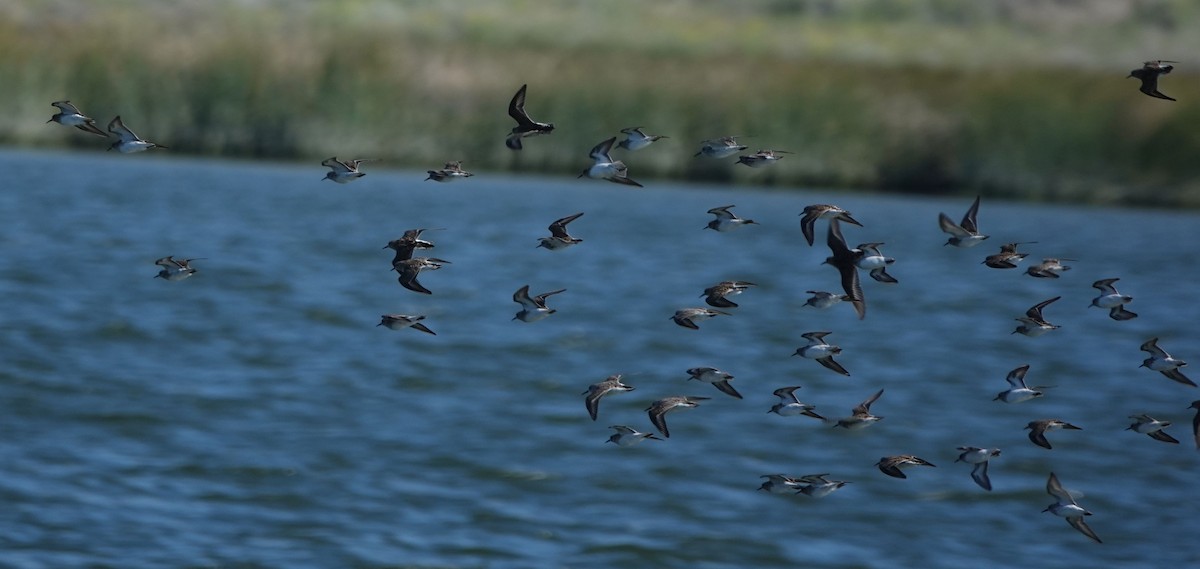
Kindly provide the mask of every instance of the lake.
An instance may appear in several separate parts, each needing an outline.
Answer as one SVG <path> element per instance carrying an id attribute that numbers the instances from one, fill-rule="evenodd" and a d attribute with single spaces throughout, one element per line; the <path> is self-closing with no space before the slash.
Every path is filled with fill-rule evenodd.
<path id="1" fill-rule="evenodd" d="M 1200 564 L 1195 518 L 1200 455 L 1192 441 L 1190 404 L 1200 392 L 1140 367 L 1142 342 L 1154 337 L 1177 358 L 1200 361 L 1195 283 L 1200 276 L 1198 213 L 982 201 L 978 224 L 992 239 L 973 249 L 944 248 L 937 213 L 959 219 L 972 200 L 816 190 L 775 190 L 654 182 L 639 190 L 599 181 L 483 173 L 452 185 L 423 182 L 424 173 L 365 164 L 366 177 L 345 186 L 322 181 L 322 166 L 185 159 L 162 155 L 2 151 L 0 161 L 10 177 L 0 197 L 0 289 L 5 301 L 0 372 L 1 567 L 688 568 L 805 567 L 1182 567 Z M 816 247 L 803 242 L 799 213 L 811 203 L 838 203 L 866 227 L 842 226 L 850 244 L 884 241 L 896 286 L 864 279 L 868 316 L 859 321 L 847 303 L 823 311 L 804 306 L 808 290 L 839 290 L 820 221 Z M 383 246 L 409 228 L 424 228 L 445 268 L 419 276 L 432 296 L 402 289 Z M 868 429 L 847 432 L 810 418 L 769 415 L 774 389 L 789 385 L 824 416 L 838 418 L 881 387 L 886 391 L 870 410 L 885 419 Z M 697 408 L 668 414 L 672 437 L 623 449 L 607 442 L 611 424 L 651 430 L 644 408 L 671 394 L 712 397 Z M 734 299 L 740 306 L 689 331 L 669 320 L 677 308 L 703 306 L 702 289 L 730 278 L 760 285 Z M 825 474 L 851 483 L 822 499 L 760 492 L 761 474 Z M 1043 508 L 1055 501 L 1044 489 L 1050 471 L 1075 491 L 1103 545 L 1092 542 Z M 1118 323 L 1090 305 L 1093 280 L 1114 277 L 1139 318 Z M 809 331 L 829 331 L 849 378 L 792 354 Z M 535 293 L 567 288 L 548 302 L 558 312 L 536 323 L 514 322 L 513 292 L 527 283 Z M 994 401 L 1008 371 L 1027 363 L 1029 384 L 1053 386 L 1042 398 L 1015 405 Z M 968 465 L 954 463 L 960 445 L 1001 448 L 991 464 L 992 493 L 973 484 Z M 1035 339 L 1010 332 L 1030 305 L 1061 294 L 1044 315 L 1062 328 Z M 637 390 L 603 398 L 597 422 L 588 418 L 581 393 L 615 372 Z M 535 247 L 552 220 L 579 212 L 569 230 L 584 243 L 554 252 Z M 710 207 L 726 205 L 760 224 L 725 234 L 704 230 Z M 180 283 L 156 279 L 155 259 L 168 255 L 196 259 L 197 275 Z M 881 456 L 912 453 L 937 465 L 909 469 L 907 480 L 886 477 L 874 465 Z M 1171 422 L 1176 446 L 1125 430 L 1140 412 Z M 742 401 L 687 377 L 697 365 L 730 371 Z M 988 269 L 980 261 L 1012 240 L 1032 255 L 1015 270 Z M 1027 440 L 1026 422 L 1062 418 L 1083 430 L 1050 432 L 1051 451 Z M 377 327 L 381 313 L 422 314 L 436 335 Z M 1042 256 L 1076 259 L 1061 279 L 1034 279 L 1022 273 Z"/>

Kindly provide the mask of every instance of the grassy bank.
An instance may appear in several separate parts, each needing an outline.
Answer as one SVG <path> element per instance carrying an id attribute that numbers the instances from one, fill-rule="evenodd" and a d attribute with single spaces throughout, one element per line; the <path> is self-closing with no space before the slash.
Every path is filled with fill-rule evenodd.
<path id="1" fill-rule="evenodd" d="M 103 141 L 43 122 L 53 111 L 48 102 L 68 97 L 103 123 L 117 113 L 138 133 L 189 154 L 318 160 L 331 155 L 373 157 L 397 166 L 431 166 L 461 158 L 469 168 L 575 173 L 587 165 L 587 148 L 623 127 L 640 125 L 672 139 L 626 158 L 635 177 L 722 180 L 760 184 L 871 187 L 930 193 L 974 193 L 1037 200 L 1200 206 L 1200 131 L 1200 86 L 1187 61 L 1160 86 L 1179 103 L 1142 96 L 1126 73 L 1145 58 L 1181 59 L 1200 48 L 1200 9 L 1186 2 L 1091 1 L 1084 12 L 1049 2 L 968 3 L 943 1 L 607 2 L 574 1 L 284 2 L 225 0 L 196 8 L 147 0 L 88 2 L 0 0 L 0 105 L 0 144 L 105 146 Z M 726 134 L 746 135 L 749 146 L 794 151 L 772 169 L 756 170 L 692 158 L 697 141 Z M 559 129 L 515 154 L 501 144 L 511 124 L 504 106 L 521 83 L 530 83 L 528 109 L 536 119 L 555 122 Z"/>

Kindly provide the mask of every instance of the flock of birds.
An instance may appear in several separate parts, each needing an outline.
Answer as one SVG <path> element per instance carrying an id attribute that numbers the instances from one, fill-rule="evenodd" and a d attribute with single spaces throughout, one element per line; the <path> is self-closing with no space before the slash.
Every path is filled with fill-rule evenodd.
<path id="1" fill-rule="evenodd" d="M 860 319 L 866 317 L 867 303 L 859 273 L 864 270 L 875 281 L 890 285 L 899 281 L 886 271 L 896 260 L 883 254 L 880 241 L 849 247 L 840 224 L 863 226 L 849 211 L 832 204 L 812 204 L 801 213 L 801 231 L 809 246 L 815 245 L 818 222 L 827 221 L 826 242 L 831 254 L 824 262 L 837 269 L 842 292 L 810 290 L 806 305 L 823 310 L 848 301 Z M 643 185 L 629 177 L 627 165 L 611 156 L 615 146 L 631 152 L 642 149 L 667 136 L 645 134 L 640 126 L 621 130 L 625 138 L 610 137 L 594 146 L 588 154 L 594 163 L 578 175 L 634 187 Z M 435 245 L 421 236 L 427 229 L 410 229 L 383 247 L 395 251 L 391 264 L 403 288 L 422 294 L 433 294 L 417 280 L 421 272 L 439 269 L 450 261 L 414 255 Z M 883 418 L 871 413 L 871 406 L 885 393 L 882 388 L 853 408 L 849 416 L 833 419 L 817 414 L 815 406 L 800 402 L 795 393 L 801 386 L 784 386 L 773 391 L 779 401 L 767 411 L 782 416 L 806 416 L 838 428 L 853 430 L 868 428 Z M 71 101 L 50 103 L 60 110 L 48 120 L 113 140 L 108 149 L 131 154 L 165 146 L 140 138 L 116 115 L 104 132 Z M 698 331 L 700 321 L 722 315 L 739 305 L 730 299 L 758 285 L 745 281 L 722 281 L 701 292 L 707 306 L 679 309 L 669 318 L 682 327 Z M 780 474 L 763 475 L 762 491 L 823 497 L 849 483 L 824 473 L 795 476 Z M 1044 510 L 1064 518 L 1074 528 L 1096 542 L 1102 541 L 1083 519 L 1092 514 L 1077 503 L 1078 494 L 1064 488 L 1052 471 L 1045 488 L 1056 501 Z M 509 102 L 508 113 L 517 123 L 505 140 L 505 146 L 519 152 L 526 138 L 553 133 L 555 124 L 534 121 L 525 110 L 527 85 L 522 85 Z M 944 245 L 971 249 L 988 239 L 976 223 L 981 200 L 977 197 L 958 223 L 942 212 L 938 220 L 940 229 L 950 236 Z M 835 358 L 843 349 L 826 341 L 832 331 L 811 331 L 801 335 L 807 342 L 792 355 L 812 360 L 837 374 L 851 375 Z M 1187 363 L 1170 355 L 1152 337 L 1139 347 L 1150 355 L 1141 365 L 1187 387 L 1197 387 L 1181 370 Z M 1099 291 L 1090 306 L 1106 309 L 1113 320 L 1124 321 L 1138 317 L 1125 307 L 1134 299 L 1116 289 L 1117 278 L 1105 278 L 1091 284 Z M 565 292 L 565 288 L 532 295 L 527 284 L 512 294 L 520 308 L 513 318 L 527 323 L 539 321 L 557 312 L 546 305 L 549 297 Z M 711 397 L 672 396 L 653 401 L 645 410 L 652 425 L 665 438 L 671 437 L 665 416 L 672 411 L 696 407 Z M 988 462 L 1001 454 L 1001 449 L 963 446 L 956 460 L 972 466 L 971 477 L 983 490 L 992 490 Z M 1043 396 L 1045 387 L 1025 384 L 1029 364 L 1014 368 L 1005 378 L 1010 387 L 994 399 L 1011 405 Z M 593 421 L 598 419 L 600 401 L 608 395 L 635 390 L 618 373 L 592 385 L 583 393 L 586 410 Z M 1062 296 L 1056 296 L 1031 306 L 1013 332 L 1034 338 L 1060 328 L 1046 319 L 1044 311 Z M 1169 60 L 1149 61 L 1128 75 L 1141 81 L 1140 91 L 1152 97 L 1175 101 L 1157 90 L 1158 77 L 1173 70 Z M 585 214 L 581 212 L 555 220 L 549 227 L 550 235 L 539 239 L 539 247 L 557 252 L 583 242 L 569 234 L 567 225 Z M 733 375 L 711 366 L 688 369 L 689 378 L 711 384 L 721 393 L 739 399 L 743 397 L 732 384 Z M 365 176 L 359 169 L 366 159 L 341 160 L 333 156 L 320 163 L 330 169 L 324 179 L 344 184 Z M 695 157 L 726 158 L 748 149 L 732 135 L 703 141 Z M 154 277 L 178 282 L 197 274 L 191 260 L 165 256 L 154 262 L 161 269 Z M 903 469 L 912 466 L 936 466 L 923 458 L 908 454 L 883 457 L 875 464 L 884 475 L 906 479 Z M 1049 450 L 1048 431 L 1081 429 L 1061 419 L 1041 419 L 1027 423 L 1029 441 Z M 1140 413 L 1128 429 L 1166 443 L 1180 443 L 1163 429 L 1171 424 Z M 1008 243 L 981 262 L 994 269 L 1013 269 L 1029 255 L 1016 250 L 1025 243 Z M 740 217 L 727 205 L 708 210 L 715 217 L 705 228 L 724 233 L 756 223 Z M 378 325 L 394 330 L 411 328 L 434 336 L 423 315 L 383 314 Z M 614 425 L 608 441 L 625 448 L 659 436 L 625 425 Z M 1026 270 L 1030 277 L 1058 279 L 1072 259 L 1048 258 Z M 449 182 L 474 176 L 455 161 L 428 172 L 427 181 Z M 738 163 L 755 168 L 770 166 L 789 152 L 777 150 L 764 150 L 738 157 Z M 1192 424 L 1195 443 L 1200 450 L 1200 399 L 1188 406 L 1197 412 Z"/>

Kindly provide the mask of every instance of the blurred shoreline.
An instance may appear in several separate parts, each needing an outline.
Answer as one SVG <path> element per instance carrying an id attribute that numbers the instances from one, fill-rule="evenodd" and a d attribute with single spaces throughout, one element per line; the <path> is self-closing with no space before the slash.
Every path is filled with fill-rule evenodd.
<path id="1" fill-rule="evenodd" d="M 671 137 L 642 151 L 621 154 L 635 180 L 669 179 L 755 185 L 867 188 L 908 193 L 982 195 L 1021 200 L 1200 208 L 1200 131 L 1192 127 L 1200 113 L 1196 66 L 1184 61 L 1159 86 L 1179 102 L 1150 99 L 1126 75 L 1144 59 L 1177 59 L 1200 50 L 1200 7 L 1181 1 L 1095 0 L 1087 3 L 1039 2 L 970 3 L 922 0 L 592 2 L 330 1 L 225 0 L 210 2 L 0 0 L 0 101 L 9 110 L 0 119 L 0 144 L 8 146 L 93 148 L 104 151 L 104 140 L 45 123 L 54 100 L 70 99 L 103 126 L 118 113 L 137 134 L 188 155 L 316 161 L 329 156 L 376 158 L 395 168 L 438 168 L 444 161 L 463 160 L 467 169 L 574 174 L 589 164 L 587 149 L 628 126 Z M 700 139 L 741 134 L 748 154 L 760 148 L 794 152 L 769 169 L 750 169 L 725 160 L 693 159 Z M 535 119 L 558 125 L 553 135 L 531 139 L 520 154 L 504 148 L 503 139 L 512 125 L 504 110 L 514 91 L 528 82 L 528 110 Z"/>

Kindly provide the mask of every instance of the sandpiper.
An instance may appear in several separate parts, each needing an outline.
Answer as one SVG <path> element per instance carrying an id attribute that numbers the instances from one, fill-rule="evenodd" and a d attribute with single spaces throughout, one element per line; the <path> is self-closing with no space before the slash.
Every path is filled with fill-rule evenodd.
<path id="1" fill-rule="evenodd" d="M 72 126 L 82 131 L 108 138 L 108 134 L 98 128 L 95 123 L 95 120 L 82 114 L 80 110 L 68 100 L 52 102 L 52 106 L 57 107 L 60 111 L 52 116 L 46 123 L 53 122 L 68 126 Z"/>
<path id="2" fill-rule="evenodd" d="M 745 165 L 752 168 L 761 168 L 773 164 L 782 158 L 781 154 L 789 154 L 792 152 L 776 150 L 758 150 L 755 154 L 746 156 L 740 156 L 737 163 Z"/>
<path id="3" fill-rule="evenodd" d="M 1063 261 L 1077 261 L 1073 259 L 1059 258 L 1044 258 L 1041 263 L 1028 267 L 1026 273 L 1027 275 L 1038 278 L 1060 278 L 1060 274 L 1071 269 L 1071 267 L 1062 264 Z"/>
<path id="4" fill-rule="evenodd" d="M 371 160 L 365 159 L 339 160 L 336 156 L 325 159 L 320 164 L 331 169 L 322 180 L 330 180 L 340 184 L 346 184 L 366 175 L 359 171 L 360 164 Z"/>
<path id="5" fill-rule="evenodd" d="M 808 340 L 809 344 L 797 348 L 793 355 L 815 360 L 823 366 L 840 374 L 850 376 L 849 372 L 841 365 L 833 359 L 834 355 L 841 353 L 842 349 L 838 346 L 827 343 L 823 338 L 833 332 L 827 331 L 806 332 L 801 336 Z"/>
<path id="6" fill-rule="evenodd" d="M 693 156 L 698 157 L 702 156 L 712 158 L 724 158 L 746 149 L 747 146 L 738 144 L 734 135 L 724 137 L 702 141 L 700 150 Z"/>
<path id="7" fill-rule="evenodd" d="M 805 207 L 803 211 L 800 215 L 803 216 L 801 223 L 802 232 L 810 246 L 814 245 L 815 237 L 815 224 L 818 219 L 840 220 L 861 227 L 862 225 L 853 218 L 849 212 L 835 205 L 825 204 L 813 204 Z"/>
<path id="8" fill-rule="evenodd" d="M 555 127 L 553 123 L 542 123 L 532 120 L 525 110 L 527 84 L 521 86 L 510 101 L 508 108 L 508 114 L 517 122 L 517 126 L 513 128 L 510 135 L 506 138 L 505 143 L 508 148 L 515 150 L 522 150 L 522 139 L 527 137 L 551 133 Z"/>
<path id="9" fill-rule="evenodd" d="M 1139 90 L 1143 93 L 1149 96 L 1166 100 L 1173 101 L 1177 100 L 1160 92 L 1157 85 L 1159 76 L 1168 74 L 1173 70 L 1173 66 L 1168 64 L 1178 62 L 1166 60 L 1155 60 L 1143 62 L 1143 67 L 1131 71 L 1127 78 L 1133 77 L 1139 79 L 1141 83 Z"/>
<path id="10" fill-rule="evenodd" d="M 1084 516 L 1092 515 L 1090 512 L 1078 505 L 1071 493 L 1062 486 L 1055 474 L 1051 472 L 1048 479 L 1046 488 L 1048 493 L 1056 498 L 1056 502 L 1048 506 L 1043 512 L 1049 511 L 1055 515 L 1065 518 L 1071 526 L 1089 538 L 1099 543 L 1103 543 L 1090 527 L 1083 520 Z"/>
<path id="11" fill-rule="evenodd" d="M 1194 387 L 1198 386 L 1184 374 L 1179 368 L 1185 367 L 1187 363 L 1171 356 L 1157 345 L 1158 338 L 1153 338 L 1141 344 L 1140 349 L 1151 354 L 1150 358 L 1145 359 L 1140 367 L 1146 367 L 1151 370 L 1158 371 L 1168 378 L 1179 383 Z"/>
<path id="12" fill-rule="evenodd" d="M 700 401 L 711 399 L 707 397 L 680 396 L 673 396 L 657 400 L 650 405 L 646 410 L 653 425 L 666 437 L 670 437 L 665 418 L 666 413 L 675 409 L 697 407 Z"/>
<path id="13" fill-rule="evenodd" d="M 797 491 L 814 498 L 821 498 L 841 488 L 850 482 L 834 480 L 829 480 L 824 477 L 829 476 L 828 472 L 823 474 L 805 475 L 800 477 L 799 481 L 806 484 Z"/>
<path id="14" fill-rule="evenodd" d="M 1023 323 L 1011 333 L 1019 333 L 1031 337 L 1036 337 L 1044 334 L 1052 330 L 1060 328 L 1059 325 L 1052 324 L 1045 320 L 1041 312 L 1045 307 L 1061 298 L 1061 296 L 1057 296 L 1032 306 L 1026 313 L 1026 316 L 1015 319 Z"/>
<path id="15" fill-rule="evenodd" d="M 856 249 L 860 255 L 854 264 L 859 268 L 868 271 L 870 276 L 879 283 L 895 284 L 899 281 L 886 272 L 886 268 L 895 262 L 894 258 L 884 256 L 879 248 L 884 242 L 859 244 Z"/>
<path id="16" fill-rule="evenodd" d="M 1120 294 L 1113 284 L 1120 278 L 1110 278 L 1095 281 L 1092 286 L 1100 291 L 1100 295 L 1093 299 L 1089 307 L 1093 306 L 1108 309 L 1110 318 L 1120 321 L 1129 320 L 1137 317 L 1136 313 L 1126 310 L 1123 306 L 1132 301 L 1132 296 Z"/>
<path id="17" fill-rule="evenodd" d="M 1170 426 L 1171 422 L 1157 420 L 1150 416 L 1145 414 L 1141 414 L 1128 417 L 1136 421 L 1125 430 L 1130 430 L 1147 435 L 1156 440 L 1167 443 L 1178 444 L 1179 441 L 1164 431 L 1165 427 Z"/>
<path id="18" fill-rule="evenodd" d="M 814 295 L 806 300 L 805 306 L 810 306 L 819 309 L 827 309 L 840 302 L 852 300 L 850 295 L 830 293 L 832 292 L 810 290 L 806 293 Z"/>
<path id="19" fill-rule="evenodd" d="M 1200 400 L 1196 400 L 1191 403 L 1188 409 L 1197 409 L 1196 413 L 1192 420 L 1193 434 L 1197 450 L 1200 449 Z"/>
<path id="20" fill-rule="evenodd" d="M 433 294 L 430 290 L 421 285 L 417 278 L 422 270 L 436 270 L 442 268 L 443 264 L 449 264 L 451 262 L 436 258 L 414 257 L 393 263 L 393 269 L 399 273 L 398 282 L 406 289 L 425 294 Z"/>
<path id="21" fill-rule="evenodd" d="M 546 306 L 546 300 L 549 296 L 565 292 L 565 288 L 544 293 L 531 297 L 529 294 L 529 285 L 525 285 L 516 291 L 513 295 L 513 301 L 521 304 L 522 308 L 513 318 L 525 322 L 535 322 L 545 318 L 551 314 L 555 313 L 557 309 L 551 309 Z"/>
<path id="22" fill-rule="evenodd" d="M 977 245 L 990 237 L 979 232 L 976 220 L 980 203 L 980 195 L 975 200 L 964 216 L 959 224 L 955 224 L 945 213 L 939 213 L 939 225 L 942 231 L 951 235 L 945 244 L 961 248 L 968 248 Z"/>
<path id="23" fill-rule="evenodd" d="M 677 325 L 694 330 L 700 329 L 695 321 L 711 318 L 720 315 L 730 315 L 729 313 L 713 309 L 700 307 L 698 308 L 686 308 L 677 310 L 671 318 Z"/>
<path id="24" fill-rule="evenodd" d="M 862 250 L 852 250 L 848 247 L 840 229 L 838 218 L 831 218 L 829 224 L 827 242 L 832 254 L 823 262 L 836 268 L 839 272 L 843 289 L 853 305 L 860 319 L 865 318 L 866 306 L 865 297 L 862 290 L 858 273 L 857 262 L 862 255 Z"/>
<path id="25" fill-rule="evenodd" d="M 719 232 L 731 231 L 747 225 L 758 224 L 754 220 L 741 218 L 729 210 L 736 205 L 727 205 L 709 209 L 707 213 L 717 216 L 707 224 L 705 229 L 712 229 Z"/>
<path id="26" fill-rule="evenodd" d="M 1007 390 L 999 393 L 992 401 L 999 400 L 1008 403 L 1019 403 L 1034 398 L 1041 397 L 1045 394 L 1040 390 L 1047 388 L 1047 386 L 1037 386 L 1033 388 L 1029 388 L 1025 382 L 1025 378 L 1030 366 L 1027 364 L 1014 369 L 1008 373 L 1005 379 L 1011 387 Z"/>
<path id="27" fill-rule="evenodd" d="M 435 336 L 437 334 L 427 327 L 421 321 L 427 317 L 423 315 L 385 314 L 381 318 L 381 322 L 376 326 L 384 326 L 392 330 L 400 330 L 406 328 L 412 328 Z"/>
<path id="28" fill-rule="evenodd" d="M 597 420 L 598 412 L 598 406 L 601 398 L 610 393 L 615 392 L 633 391 L 636 388 L 625 384 L 621 381 L 623 377 L 621 374 L 614 374 L 602 381 L 591 385 L 582 395 L 586 395 L 585 404 L 589 414 L 593 421 Z"/>
<path id="29" fill-rule="evenodd" d="M 794 392 L 802 386 L 794 386 L 784 387 L 774 390 L 773 394 L 779 398 L 780 402 L 772 406 L 767 413 L 774 413 L 783 416 L 788 416 L 803 415 L 825 421 L 825 418 L 814 411 L 815 407 L 811 405 L 800 402 Z"/>
<path id="30" fill-rule="evenodd" d="M 1016 267 L 1019 262 L 1029 255 L 1026 253 L 1018 253 L 1016 250 L 1019 245 L 1037 243 L 1035 242 L 1015 242 L 1006 244 L 1001 246 L 1001 252 L 987 257 L 982 263 L 992 268 L 1003 269 L 1011 269 Z"/>
<path id="31" fill-rule="evenodd" d="M 705 298 L 705 303 L 713 307 L 724 308 L 734 308 L 740 306 L 726 297 L 739 295 L 750 287 L 757 286 L 755 283 L 744 281 L 723 281 L 710 287 L 706 288 L 700 296 Z"/>
<path id="32" fill-rule="evenodd" d="M 427 170 L 428 177 L 424 181 L 432 180 L 438 182 L 449 182 L 473 176 L 471 172 L 465 171 L 462 167 L 461 161 L 453 161 L 445 163 L 444 167 L 440 170 Z"/>
<path id="33" fill-rule="evenodd" d="M 614 425 L 609 427 L 617 432 L 610 436 L 607 442 L 614 443 L 621 447 L 627 447 L 635 445 L 646 439 L 661 440 L 652 433 L 644 432 L 640 432 L 630 427 L 623 425 Z"/>
<path id="34" fill-rule="evenodd" d="M 131 130 L 124 125 L 120 116 L 118 115 L 108 124 L 107 128 L 108 132 L 116 136 L 117 140 L 112 143 L 108 150 L 116 150 L 121 153 L 133 153 L 145 151 L 154 148 L 158 148 L 167 149 L 167 147 L 141 139 Z"/>
<path id="35" fill-rule="evenodd" d="M 592 148 L 589 154 L 593 161 L 592 165 L 581 172 L 579 178 L 586 176 L 595 179 L 602 179 L 619 184 L 639 187 L 643 187 L 640 183 L 628 178 L 628 167 L 621 161 L 611 159 L 610 152 L 616 138 L 612 137 L 601 142 Z"/>
<path id="36" fill-rule="evenodd" d="M 739 399 L 744 397 L 731 385 L 730 380 L 734 379 L 733 375 L 713 367 L 697 367 L 688 369 L 689 380 L 697 380 L 707 382 L 713 384 L 719 391 Z"/>
<path id="37" fill-rule="evenodd" d="M 968 446 L 961 446 L 956 448 L 961 452 L 955 462 L 964 462 L 975 465 L 971 474 L 972 479 L 982 488 L 988 491 L 992 491 L 992 485 L 988 473 L 988 465 L 990 459 L 1001 454 L 1000 449 L 984 448 Z"/>
<path id="38" fill-rule="evenodd" d="M 759 477 L 767 479 L 760 485 L 759 490 L 779 494 L 793 494 L 799 491 L 803 484 L 799 479 L 783 474 L 767 474 Z"/>
<path id="39" fill-rule="evenodd" d="M 1030 441 L 1039 446 L 1048 449 L 1052 449 L 1051 445 L 1045 436 L 1045 431 L 1062 429 L 1073 430 L 1081 430 L 1081 428 L 1057 419 L 1044 419 L 1029 422 L 1025 428 L 1031 431 L 1028 435 Z"/>
<path id="40" fill-rule="evenodd" d="M 194 260 L 198 260 L 203 258 L 195 258 L 179 260 L 173 258 L 173 256 L 168 256 L 156 260 L 154 263 L 162 268 L 153 278 L 161 278 L 168 281 L 179 281 L 190 277 L 196 273 L 197 269 L 191 267 L 190 262 Z"/>
<path id="41" fill-rule="evenodd" d="M 868 427 L 883 419 L 884 417 L 871 414 L 870 407 L 882 394 L 885 390 L 881 388 L 876 393 L 853 408 L 851 416 L 837 420 L 835 427 L 841 427 L 850 430 L 856 430 Z"/>
<path id="42" fill-rule="evenodd" d="M 564 249 L 583 241 L 584 240 L 572 237 L 567 231 L 567 225 L 585 213 L 582 212 L 558 219 L 551 224 L 548 228 L 551 233 L 550 237 L 540 237 L 538 248 L 545 248 L 552 251 Z"/>
<path id="43" fill-rule="evenodd" d="M 435 247 L 432 242 L 420 239 L 421 234 L 429 229 L 423 228 L 406 230 L 400 238 L 390 241 L 382 248 L 387 249 L 393 249 L 395 252 L 392 263 L 394 269 L 399 262 L 413 258 L 413 254 L 416 249 L 427 249 Z"/>
<path id="44" fill-rule="evenodd" d="M 913 455 L 899 455 L 883 457 L 876 464 L 880 471 L 889 476 L 902 479 L 907 477 L 901 469 L 910 466 L 926 466 L 935 467 L 937 466 L 925 460 Z"/>
<path id="45" fill-rule="evenodd" d="M 619 131 L 628 136 L 617 144 L 622 148 L 632 151 L 641 149 L 658 140 L 670 137 L 663 135 L 646 135 L 642 130 L 643 127 L 632 127 L 622 129 Z"/>

